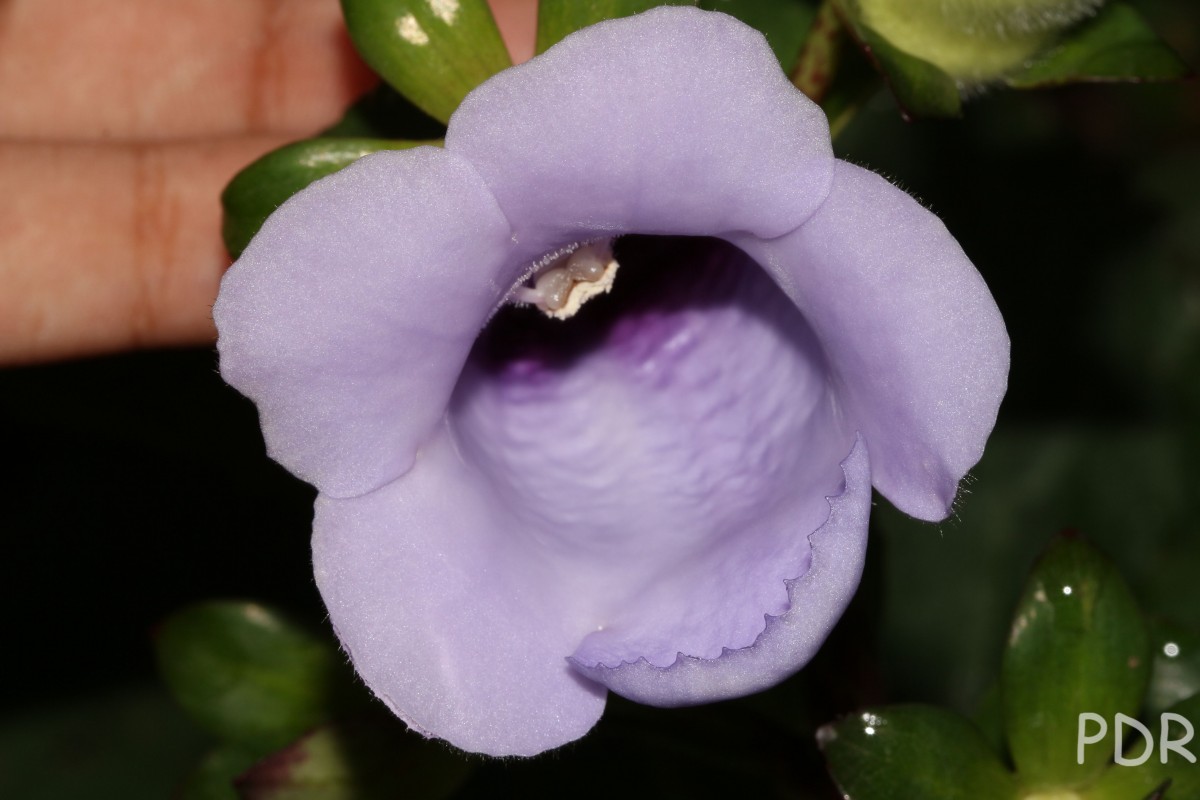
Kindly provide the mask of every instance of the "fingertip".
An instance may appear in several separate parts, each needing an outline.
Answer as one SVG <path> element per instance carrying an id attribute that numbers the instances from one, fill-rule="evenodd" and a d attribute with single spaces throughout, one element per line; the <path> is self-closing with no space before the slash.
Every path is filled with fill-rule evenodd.
<path id="1" fill-rule="evenodd" d="M 532 58 L 535 52 L 538 6 L 537 0 L 488 0 L 498 27 L 514 64 L 519 64 Z"/>

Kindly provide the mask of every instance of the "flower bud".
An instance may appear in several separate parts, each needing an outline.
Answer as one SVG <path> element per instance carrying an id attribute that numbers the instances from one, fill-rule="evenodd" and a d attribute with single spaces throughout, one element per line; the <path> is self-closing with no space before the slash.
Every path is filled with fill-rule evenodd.
<path id="1" fill-rule="evenodd" d="M 965 85 L 982 83 L 999 77 L 1049 46 L 1060 31 L 1095 12 L 1104 0 L 851 0 L 858 18 L 901 50 L 937 66 Z"/>

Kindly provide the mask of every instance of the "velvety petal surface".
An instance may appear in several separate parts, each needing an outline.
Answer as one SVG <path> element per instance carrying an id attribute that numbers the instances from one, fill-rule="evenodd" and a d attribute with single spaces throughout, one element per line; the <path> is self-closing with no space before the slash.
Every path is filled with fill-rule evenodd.
<path id="1" fill-rule="evenodd" d="M 788 582 L 788 608 L 766 620 L 765 629 L 749 647 L 728 650 L 716 658 L 682 657 L 665 669 L 644 659 L 610 666 L 614 659 L 594 639 L 585 642 L 570 660 L 583 675 L 630 699 L 649 704 L 665 706 L 686 705 L 739 696 L 766 689 L 789 677 L 814 656 L 851 600 L 860 580 L 865 559 L 871 496 L 870 467 L 865 445 L 860 438 L 844 463 L 845 483 L 842 494 L 829 499 L 829 518 L 808 540 L 811 546 L 811 562 L 803 576 Z"/>
<path id="2" fill-rule="evenodd" d="M 940 520 L 950 512 L 960 478 L 979 460 L 1006 388 L 1010 345 L 1001 316 L 983 280 L 941 221 L 913 198 L 874 173 L 839 160 L 829 196 L 818 212 L 796 231 L 771 241 L 735 236 L 736 243 L 771 272 L 807 319 L 828 357 L 832 377 L 853 424 L 864 436 L 870 451 L 872 483 L 899 508 L 920 519 Z"/>
<path id="3" fill-rule="evenodd" d="M 565 660 L 579 638 L 560 608 L 562 581 L 545 571 L 544 559 L 528 547 L 501 512 L 503 505 L 456 452 L 448 432 L 442 427 L 405 478 L 361 497 L 341 499 L 318 497 L 313 542 L 315 576 L 333 625 L 362 679 L 395 713 L 418 732 L 442 738 L 465 750 L 493 755 L 533 755 L 580 737 L 600 718 L 604 705 L 605 690 L 573 672 Z"/>
<path id="4" fill-rule="evenodd" d="M 512 222 L 519 245 L 530 258 L 574 241 L 625 232 L 713 235 L 742 230 L 768 238 L 794 229 L 822 202 L 828 190 L 833 160 L 826 118 L 822 111 L 789 83 L 761 33 L 726 15 L 687 7 L 660 7 L 636 16 L 603 22 L 569 36 L 538 58 L 497 75 L 470 94 L 451 119 L 445 147 L 474 163 Z"/>
<path id="5" fill-rule="evenodd" d="M 224 278 L 215 310 L 222 376 L 257 404 L 269 453 L 291 471 L 332 495 L 351 495 L 372 489 L 404 472 L 443 415 L 460 369 L 481 326 L 517 276 L 504 274 L 503 266 L 511 245 L 511 229 L 476 172 L 460 158 L 435 147 L 371 155 L 298 193 L 274 213 Z"/>

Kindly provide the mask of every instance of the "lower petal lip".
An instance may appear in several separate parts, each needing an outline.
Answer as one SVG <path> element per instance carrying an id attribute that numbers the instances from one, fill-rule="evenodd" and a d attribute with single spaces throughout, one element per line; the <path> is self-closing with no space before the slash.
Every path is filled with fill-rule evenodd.
<path id="1" fill-rule="evenodd" d="M 681 654 L 668 667 L 658 667 L 643 659 L 611 665 L 587 649 L 587 641 L 569 660 L 583 675 L 632 700 L 658 706 L 684 706 L 744 695 L 770 688 L 806 665 L 824 642 L 849 603 L 859 583 L 865 561 L 871 492 L 869 458 L 861 435 L 842 464 L 846 482 L 840 495 L 828 498 L 829 514 L 823 525 L 808 537 L 812 552 L 811 562 L 803 574 L 787 582 L 789 606 L 782 614 L 766 617 L 762 632 L 745 648 L 727 650 L 712 660 Z"/>
<path id="2" fill-rule="evenodd" d="M 314 575 L 335 629 L 366 685 L 414 730 L 444 739 L 465 750 L 493 755 L 534 755 L 582 736 L 598 721 L 605 704 L 604 688 L 573 673 L 563 658 L 579 641 L 534 585 L 514 579 L 529 563 L 493 536 L 494 503 L 459 457 L 445 426 L 424 446 L 414 468 L 401 479 L 359 497 L 341 499 L 320 495 L 316 502 L 313 542 Z"/>
<path id="3" fill-rule="evenodd" d="M 583 327 L 552 345 L 538 340 L 534 354 L 502 340 L 506 324 L 567 327 L 524 309 L 526 320 L 499 319 L 475 350 L 450 405 L 446 425 L 403 478 L 362 498 L 319 501 L 313 559 L 332 619 L 367 682 L 412 724 L 468 749 L 492 752 L 500 745 L 479 733 L 502 725 L 513 748 L 512 728 L 546 730 L 545 714 L 576 722 L 555 729 L 556 745 L 582 734 L 598 683 L 662 706 L 713 700 L 755 690 L 783 677 L 777 660 L 788 656 L 792 672 L 807 659 L 793 642 L 786 651 L 759 646 L 769 616 L 796 630 L 794 602 L 809 606 L 800 639 L 814 651 L 856 586 L 861 551 L 826 583 L 798 600 L 793 595 L 814 556 L 808 537 L 830 518 L 827 496 L 840 495 L 849 474 L 838 467 L 853 443 L 824 377 L 824 358 L 795 309 L 758 267 L 733 247 L 714 240 L 674 242 L 655 250 L 640 264 L 635 243 L 625 247 L 631 284 L 575 321 Z M 653 695 L 635 677 L 641 668 L 691 675 L 690 663 L 736 663 L 739 679 L 682 680 L 684 687 Z M 852 455 L 854 503 L 870 491 L 861 442 Z M 518 700 L 538 696 L 538 709 L 486 699 L 499 692 Z M 660 275 L 648 274 L 674 246 L 678 260 Z M 745 667 L 751 653 L 768 653 L 757 670 Z M 609 670 L 601 663 L 639 662 Z M 624 298 L 635 306 L 615 312 Z"/>

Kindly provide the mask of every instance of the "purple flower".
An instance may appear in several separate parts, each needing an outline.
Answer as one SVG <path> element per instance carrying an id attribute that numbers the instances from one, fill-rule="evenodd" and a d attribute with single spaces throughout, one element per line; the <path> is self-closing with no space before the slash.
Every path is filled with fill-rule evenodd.
<path id="1" fill-rule="evenodd" d="M 824 115 L 788 83 L 761 35 L 726 15 L 674 7 L 593 26 L 474 90 L 451 120 L 444 147 L 375 154 L 301 192 L 276 212 L 227 275 L 215 310 L 224 378 L 257 403 L 269 453 L 318 489 L 313 547 L 317 582 L 339 637 L 368 686 L 414 729 L 475 752 L 534 754 L 583 736 L 601 716 L 607 690 L 663 707 L 710 701 L 768 688 L 798 670 L 818 649 L 856 589 L 863 562 L 872 485 L 905 512 L 930 521 L 946 516 L 961 478 L 980 456 L 1005 388 L 1009 346 L 999 313 L 978 273 L 936 217 L 877 175 L 833 158 Z M 611 296 L 592 300 L 571 320 L 551 320 L 518 300 L 558 308 L 566 292 L 603 288 L 612 276 L 607 243 L 628 233 L 712 239 L 622 237 L 613 244 L 620 267 Z"/>

